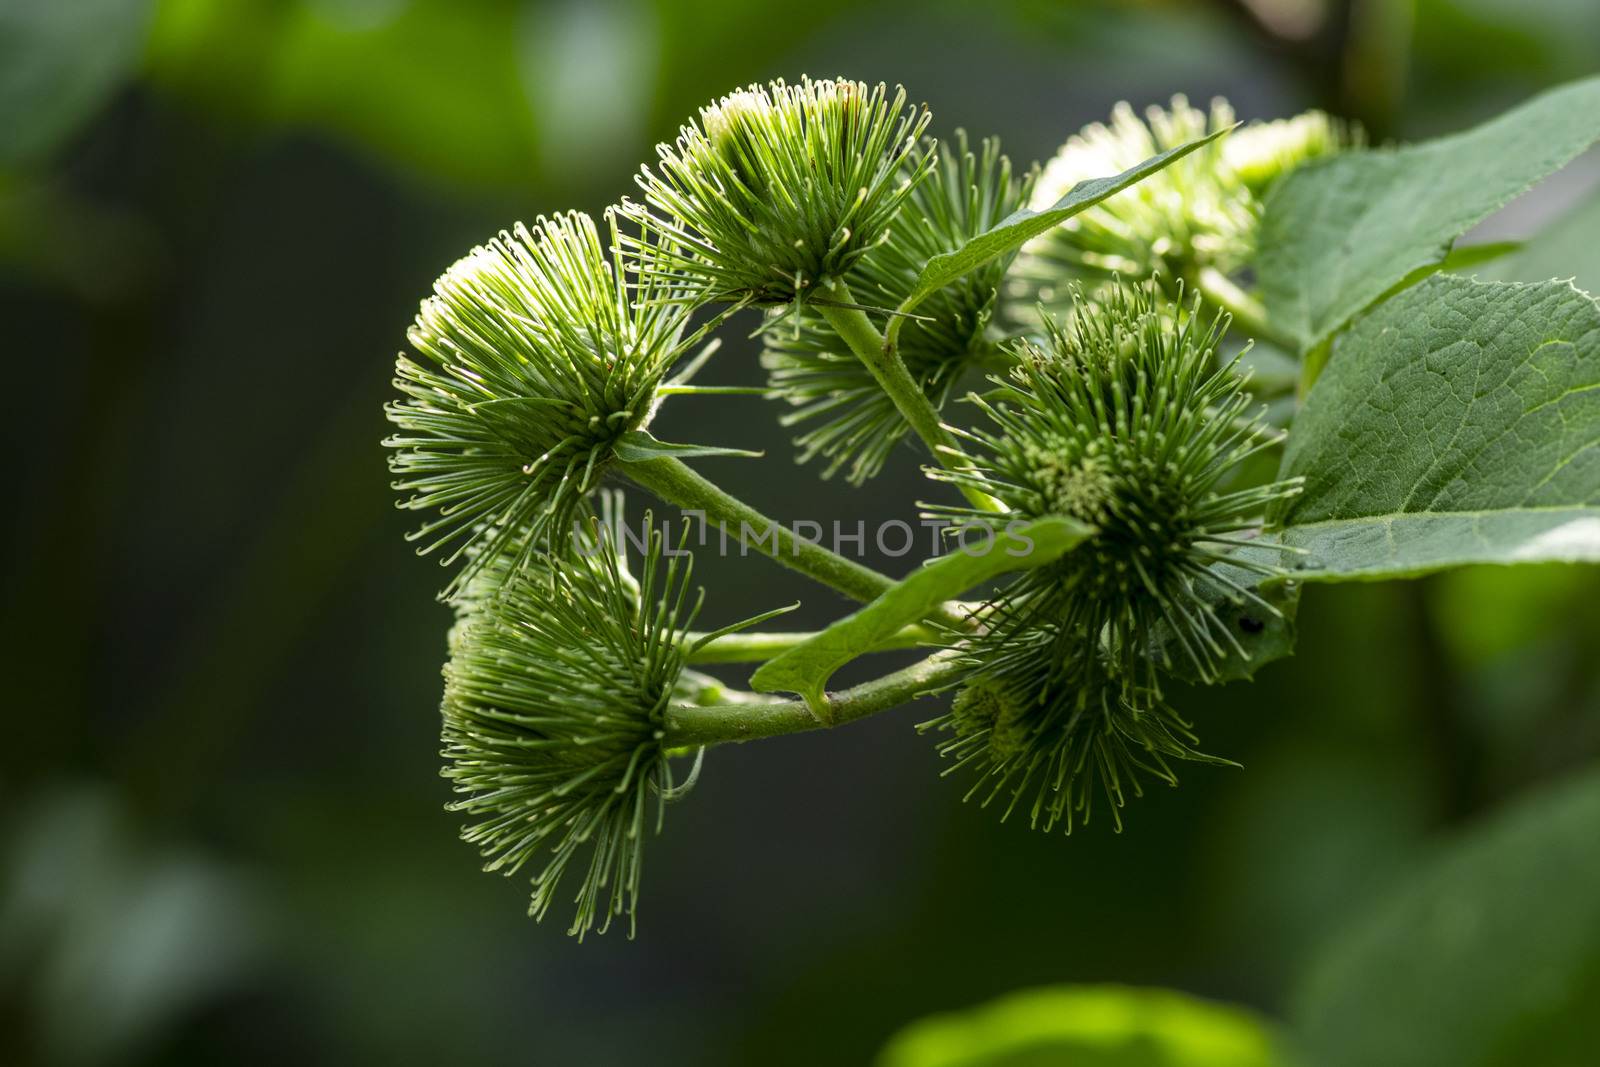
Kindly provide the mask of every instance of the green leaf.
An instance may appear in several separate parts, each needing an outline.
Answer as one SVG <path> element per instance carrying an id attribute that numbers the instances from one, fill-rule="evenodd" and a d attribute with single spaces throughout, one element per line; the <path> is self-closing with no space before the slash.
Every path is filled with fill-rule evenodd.
<path id="1" fill-rule="evenodd" d="M 1600 560 L 1600 305 L 1564 282 L 1523 285 L 1478 282 L 1440 275 L 1384 304 L 1350 331 L 1297 417 L 1284 458 L 1284 474 L 1305 477 L 1305 491 L 1285 508 L 1283 541 L 1306 552 L 1294 576 L 1317 582 L 1405 577 L 1465 564 Z"/>
<path id="2" fill-rule="evenodd" d="M 36 163 L 90 118 L 131 73 L 139 59 L 149 16 L 149 0 L 27 0 L 0 5 L 0 131 L 0 166 L 13 167 Z"/>
<path id="3" fill-rule="evenodd" d="M 1524 243 L 1519 241 L 1498 241 L 1453 247 L 1438 267 L 1439 271 L 1462 273 L 1486 264 L 1503 260 L 1523 250 Z"/>
<path id="4" fill-rule="evenodd" d="M 1329 337 L 1401 282 L 1444 262 L 1455 239 L 1600 139 L 1600 77 L 1553 90 L 1471 131 L 1407 147 L 1353 152 L 1308 165 L 1285 179 L 1269 195 L 1262 222 L 1256 271 L 1270 319 L 1281 332 L 1299 341 L 1303 353 Z"/>
<path id="5" fill-rule="evenodd" d="M 617 458 L 625 462 L 644 462 L 666 458 L 682 458 L 712 456 L 762 457 L 762 452 L 707 445 L 679 444 L 660 441 L 644 430 L 634 430 L 622 435 L 614 446 L 613 451 Z"/>
<path id="6" fill-rule="evenodd" d="M 853 614 L 839 620 L 810 639 L 772 659 L 753 674 L 750 685 L 759 692 L 798 692 L 819 715 L 826 706 L 824 691 L 829 678 L 840 667 L 892 637 L 904 626 L 922 620 L 946 601 L 1002 573 L 1037 567 L 1053 561 L 1092 534 L 1093 528 L 1067 517 L 1050 517 L 997 532 L 981 555 L 975 543 L 970 551 L 958 549 L 918 569 Z"/>
<path id="7" fill-rule="evenodd" d="M 1212 1003 L 1173 991 L 1109 986 L 1058 986 L 1019 992 L 972 1010 L 922 1019 L 898 1033 L 880 1055 L 876 1067 L 1270 1067 L 1285 1063 L 1270 1026 L 1254 1014 L 1236 1007 Z"/>
<path id="8" fill-rule="evenodd" d="M 1538 793 L 1463 837 L 1333 938 L 1294 996 L 1291 1016 L 1309 1062 L 1322 1067 L 1498 1067 L 1591 1064 L 1600 1035 L 1600 857 L 1600 775 L 1592 772 Z"/>
<path id="9" fill-rule="evenodd" d="M 1445 272 L 1478 276 L 1482 273 L 1473 268 L 1503 260 L 1522 248 L 1521 242 L 1505 241 L 1453 247 L 1442 260 L 1418 268 L 1390 287 L 1373 303 L 1379 303 L 1403 291 L 1436 274 Z M 1321 373 L 1318 367 L 1311 380 L 1315 380 L 1316 373 Z M 1308 357 L 1306 362 L 1310 363 L 1314 357 Z"/>
<path id="10" fill-rule="evenodd" d="M 912 291 L 900 305 L 888 326 L 887 341 L 892 345 L 907 314 L 931 294 L 995 258 L 1015 250 L 1027 241 L 1140 181 L 1230 131 L 1231 127 L 1161 153 L 1118 175 L 1079 182 L 1052 207 L 1043 211 L 1020 209 L 954 251 L 935 256 L 927 261 Z"/>

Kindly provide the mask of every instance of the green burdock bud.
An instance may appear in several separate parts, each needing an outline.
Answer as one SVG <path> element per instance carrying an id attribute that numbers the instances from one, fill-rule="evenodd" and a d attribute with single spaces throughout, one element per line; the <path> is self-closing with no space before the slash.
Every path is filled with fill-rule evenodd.
<path id="1" fill-rule="evenodd" d="M 1052 304 L 1067 294 L 1059 290 L 1070 279 L 1122 277 L 1140 280 L 1157 274 L 1183 279 L 1198 265 L 1210 265 L 1226 271 L 1240 265 L 1248 253 L 1255 219 L 1252 197 L 1223 161 L 1223 139 L 1209 144 L 1028 243 L 1018 270 L 1021 277 L 1039 282 L 1038 298 Z M 1125 170 L 1156 154 L 1234 125 L 1233 109 L 1223 100 L 1214 101 L 1208 114 L 1192 107 L 1182 95 L 1172 98 L 1170 109 L 1150 107 L 1142 121 L 1127 103 L 1117 104 L 1109 124 L 1094 123 L 1070 139 L 1045 167 L 1033 191 L 1031 207 L 1042 208 L 1054 203 L 1080 181 Z"/>
<path id="2" fill-rule="evenodd" d="M 1209 144 L 1026 244 L 1010 293 L 1013 315 L 1030 322 L 1038 302 L 1058 307 L 1066 300 L 1068 283 L 1077 280 L 1099 284 L 1113 277 L 1143 279 L 1161 275 L 1173 281 L 1193 280 L 1208 267 L 1229 275 L 1244 266 L 1252 253 L 1261 209 L 1260 194 L 1279 176 L 1309 159 L 1339 151 L 1356 141 L 1344 127 L 1317 111 L 1293 119 L 1248 126 Z M 1116 106 L 1109 124 L 1092 124 L 1068 141 L 1045 167 L 1031 197 L 1030 207 L 1047 208 L 1080 181 L 1126 169 L 1155 154 L 1234 125 L 1234 110 L 1220 97 L 1203 113 L 1179 94 L 1167 108 L 1149 107 L 1142 120 L 1126 102 Z"/>
<path id="3" fill-rule="evenodd" d="M 1277 613 L 1216 568 L 1221 562 L 1262 575 L 1282 574 L 1278 564 L 1238 550 L 1263 544 L 1254 537 L 1270 504 L 1299 492 L 1298 479 L 1253 485 L 1235 481 L 1240 464 L 1282 437 L 1246 411 L 1251 402 L 1231 364 L 1219 365 L 1216 350 L 1227 319 L 1166 302 L 1155 279 L 1135 286 L 1116 284 L 1091 301 L 1081 297 L 1070 329 L 1049 322 L 1047 348 L 1024 343 L 1012 374 L 987 398 L 975 398 L 993 425 L 970 434 L 972 467 L 933 475 L 1002 500 L 1018 518 L 1066 515 L 1094 525 L 1098 532 L 1059 562 L 1022 575 L 1002 596 L 992 632 L 979 643 L 1003 644 L 1015 630 L 1048 623 L 1104 649 L 1133 704 L 1160 690 L 1154 670 L 1170 665 L 1169 645 L 1207 682 L 1237 640 L 1216 610 L 1220 600 L 1248 598 Z M 968 520 L 982 520 L 981 513 L 947 509 Z"/>
<path id="4" fill-rule="evenodd" d="M 507 554 L 516 570 L 544 545 L 550 528 L 564 528 L 605 470 L 619 437 L 648 423 L 657 401 L 657 386 L 689 342 L 684 336 L 687 313 L 647 283 L 637 295 L 626 286 L 618 254 L 603 247 L 592 218 L 573 213 L 538 220 L 531 229 L 521 226 L 470 252 L 437 281 L 408 335 L 416 356 L 399 356 L 395 384 L 402 397 L 385 408 L 398 432 L 384 443 L 395 449 L 390 461 L 402 507 L 436 514 L 411 536 L 422 541 L 421 553 L 445 548 L 445 565 L 467 556 L 467 563 L 446 592 L 456 593 L 476 570 Z"/>
<path id="5" fill-rule="evenodd" d="M 1252 123 L 1227 136 L 1222 142 L 1223 161 L 1255 196 L 1261 196 L 1276 180 L 1311 160 L 1335 154 L 1364 143 L 1364 136 L 1361 128 L 1331 117 L 1324 112 L 1312 110 L 1291 118 Z"/>
<path id="6" fill-rule="evenodd" d="M 474 818 L 461 835 L 481 850 L 488 870 L 512 875 L 543 853 L 545 864 L 534 878 L 530 915 L 542 919 L 570 865 L 583 871 L 571 931 L 580 937 L 626 911 L 632 926 L 639 890 L 642 845 L 652 822 L 659 831 L 662 802 L 680 794 L 663 742 L 665 712 L 685 667 L 684 635 L 699 607 L 688 595 L 689 563 L 664 552 L 662 534 L 652 529 L 638 578 L 629 573 L 616 542 L 622 533 L 595 524 L 596 536 L 576 539 L 564 555 L 546 556 L 506 579 L 495 595 L 466 612 L 453 638 L 442 707 L 444 775 L 462 797 L 450 807 Z"/>
<path id="7" fill-rule="evenodd" d="M 1002 804 L 1002 820 L 1023 807 L 1032 827 L 1048 832 L 1061 825 L 1067 833 L 1090 818 L 1096 793 L 1104 794 L 1118 831 L 1127 792 L 1141 796 L 1140 775 L 1149 775 L 1174 786 L 1177 780 L 1169 762 L 1176 759 L 1224 763 L 1195 750 L 1196 737 L 1176 712 L 1160 699 L 1132 702 L 1095 651 L 1049 624 L 1016 631 L 1005 650 L 997 653 L 980 645 L 969 658 L 975 673 L 957 695 L 948 714 L 919 725 L 919 730 L 951 734 L 938 744 L 939 754 L 955 761 L 945 774 L 968 770 L 977 776 L 965 799 L 977 798 L 982 805 Z M 1064 647 L 1074 648 L 1074 657 L 1063 664 L 1059 656 Z"/>
<path id="8" fill-rule="evenodd" d="M 641 275 L 669 286 L 683 286 L 704 300 L 779 306 L 803 300 L 822 280 L 841 277 L 885 235 L 907 196 L 931 165 L 931 151 L 920 149 L 918 139 L 929 119 L 926 109 L 907 106 L 905 93 L 853 81 L 803 79 L 797 86 L 778 81 L 742 89 L 701 110 L 699 121 L 683 127 L 675 144 L 658 146 L 659 168 L 644 168 L 638 179 L 645 201 L 623 206 L 641 231 L 623 239 L 638 254 Z"/>
<path id="9" fill-rule="evenodd" d="M 903 417 L 869 370 L 819 314 L 803 310 L 793 329 L 767 329 L 763 358 L 774 394 L 797 408 L 782 419 L 784 425 L 818 424 L 796 439 L 802 463 L 818 456 L 827 459 L 824 478 L 848 467 L 848 481 L 858 485 L 877 474 L 893 446 L 909 429 Z M 996 140 L 986 139 L 975 156 L 962 132 L 953 145 L 939 144 L 938 161 L 929 178 L 918 185 L 893 222 L 892 238 L 869 250 L 845 278 L 856 299 L 873 306 L 896 307 L 911 293 L 926 261 L 957 249 L 1020 208 L 1032 178 L 1018 182 Z M 1002 255 L 930 296 L 899 335 L 898 351 L 907 368 L 937 409 L 943 406 L 965 371 L 1000 355 L 985 331 L 993 316 L 997 290 L 1013 257 Z M 908 172 L 922 166 L 921 155 L 906 163 Z"/>

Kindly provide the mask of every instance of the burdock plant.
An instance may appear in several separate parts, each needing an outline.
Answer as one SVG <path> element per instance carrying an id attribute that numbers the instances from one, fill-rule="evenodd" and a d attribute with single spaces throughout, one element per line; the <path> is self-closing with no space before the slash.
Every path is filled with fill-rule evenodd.
<path id="1" fill-rule="evenodd" d="M 1463 564 L 1600 560 L 1600 464 L 1589 462 L 1600 439 L 1600 305 L 1566 283 L 1499 285 L 1441 272 L 1490 253 L 1451 245 L 1491 210 L 1580 152 L 1600 135 L 1600 79 L 1573 84 L 1469 133 L 1416 147 L 1367 150 L 1339 122 L 1316 113 L 1237 129 L 1227 104 L 1118 112 L 1070 140 L 1030 192 L 992 142 L 936 141 L 904 93 L 841 78 L 750 86 L 706 106 L 639 176 L 642 197 L 607 212 L 604 228 L 575 213 L 512 228 L 448 269 L 423 305 L 398 368 L 391 460 L 402 505 L 427 515 L 416 537 L 455 568 L 443 715 L 445 774 L 490 869 L 533 872 L 533 915 L 542 916 L 576 883 L 574 933 L 602 928 L 637 904 L 643 843 L 714 746 L 847 723 L 941 693 L 951 704 L 922 724 L 976 799 L 1044 830 L 1080 828 L 1103 803 L 1120 829 L 1127 799 L 1202 755 L 1178 687 L 1242 679 L 1292 650 L 1299 589 L 1308 582 L 1409 577 Z M 696 393 L 717 403 L 750 391 L 689 383 L 716 348 L 699 341 L 739 308 L 756 308 L 773 397 L 800 431 L 799 453 L 862 484 L 900 441 L 924 451 L 932 557 L 897 581 L 842 553 L 849 511 L 776 521 L 717 486 L 688 462 L 731 449 L 658 441 L 649 423 L 665 397 Z M 861 604 L 817 633 L 751 629 L 788 605 L 726 629 L 692 630 L 701 598 L 687 575 L 689 547 L 745 554 L 751 548 Z M 683 513 L 635 530 L 601 486 L 626 480 Z M 829 690 L 834 672 L 861 656 L 913 649 L 916 659 L 849 689 Z M 855 540 L 904 554 L 921 531 L 903 519 Z M 1270 341 L 1290 373 L 1249 378 L 1249 338 Z M 757 664 L 745 692 L 719 676 L 734 664 Z M 1026 299 L 1026 315 L 996 316 L 999 293 Z"/>

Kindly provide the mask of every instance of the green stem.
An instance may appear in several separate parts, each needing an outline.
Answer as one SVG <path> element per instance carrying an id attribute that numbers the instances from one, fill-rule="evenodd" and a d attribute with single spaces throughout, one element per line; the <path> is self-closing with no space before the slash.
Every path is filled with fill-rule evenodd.
<path id="1" fill-rule="evenodd" d="M 1328 338 L 1320 343 L 1307 352 L 1303 360 L 1300 380 L 1297 392 L 1297 399 L 1303 403 L 1328 361 L 1331 354 L 1332 339 Z"/>
<path id="2" fill-rule="evenodd" d="M 686 667 L 679 676 L 679 688 L 691 692 L 689 703 L 695 706 L 711 706 L 741 704 L 766 704 L 772 701 L 770 695 L 755 693 L 731 687 L 714 676 Z"/>
<path id="3" fill-rule="evenodd" d="M 1267 342 L 1292 355 L 1298 354 L 1298 343 L 1273 327 L 1263 305 L 1216 268 L 1208 267 L 1201 270 L 1196 280 L 1196 286 L 1206 300 L 1225 311 L 1232 317 L 1234 327 L 1253 338 Z"/>
<path id="4" fill-rule="evenodd" d="M 745 741 L 836 726 L 892 709 L 908 701 L 954 682 L 965 669 L 959 660 L 959 652 L 948 649 L 907 668 L 827 697 L 827 721 L 814 714 L 803 700 L 779 701 L 763 704 L 734 704 L 715 706 L 672 705 L 666 713 L 666 744 L 672 748 Z"/>
<path id="5" fill-rule="evenodd" d="M 819 287 L 823 300 L 813 305 L 867 368 L 910 426 L 919 436 L 939 464 L 948 468 L 962 459 L 964 455 L 919 383 L 913 378 L 896 350 L 889 345 L 859 306 L 840 306 L 856 304 L 853 295 L 843 280 L 833 279 Z M 975 508 L 992 512 L 1004 511 L 1004 506 L 972 487 L 963 486 L 962 491 Z"/>
<path id="6" fill-rule="evenodd" d="M 815 637 L 815 632 L 746 632 L 725 635 L 689 654 L 688 661 L 695 664 L 743 663 L 768 660 Z M 903 628 L 895 634 L 863 652 L 887 651 L 941 643 L 940 639 L 930 628 L 920 625 L 912 625 Z M 685 642 L 691 645 L 702 635 L 690 632 L 684 635 Z"/>
<path id="7" fill-rule="evenodd" d="M 737 537 L 742 551 L 750 546 L 785 566 L 802 573 L 858 601 L 871 601 L 895 584 L 889 577 L 822 547 L 819 543 L 799 537 L 787 526 L 768 517 L 724 491 L 674 457 L 638 461 L 619 461 L 620 470 L 637 484 L 679 509 L 701 513 L 705 524 L 718 526 L 725 534 Z"/>

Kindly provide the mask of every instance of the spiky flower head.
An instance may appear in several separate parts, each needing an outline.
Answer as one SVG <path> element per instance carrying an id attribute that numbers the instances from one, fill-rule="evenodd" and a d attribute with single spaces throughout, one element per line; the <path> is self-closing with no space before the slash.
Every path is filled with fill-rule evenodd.
<path id="1" fill-rule="evenodd" d="M 818 313 L 802 310 L 791 328 L 766 330 L 763 358 L 773 392 L 797 409 L 783 417 L 784 425 L 815 425 L 796 439 L 802 463 L 820 455 L 827 460 L 825 478 L 846 467 L 848 480 L 857 486 L 878 473 L 893 445 L 905 435 L 908 425 L 867 367 Z M 844 279 L 857 300 L 873 306 L 896 308 L 912 291 L 924 264 L 935 256 L 953 251 L 1020 208 L 1033 175 L 1018 182 L 996 139 L 985 139 L 975 155 L 962 131 L 953 144 L 939 143 L 936 166 L 928 179 L 916 186 L 894 221 L 894 237 L 867 252 Z M 1000 354 L 986 335 L 999 288 L 1012 256 L 997 257 L 930 296 L 900 334 L 898 350 L 909 371 L 936 407 L 942 407 L 964 372 Z M 919 155 L 906 168 L 921 167 Z"/>
<path id="2" fill-rule="evenodd" d="M 1042 283 L 1041 299 L 1052 300 L 1049 284 L 1061 285 L 1068 279 L 1120 277 L 1142 279 L 1159 273 L 1168 278 L 1186 277 L 1192 264 L 1203 263 L 1229 269 L 1244 261 L 1254 220 L 1250 199 L 1229 168 L 1223 167 L 1222 141 L 1213 141 L 1128 189 L 1083 212 L 1027 244 L 1019 273 Z M 1038 209 L 1054 203 L 1080 181 L 1125 170 L 1147 158 L 1234 125 L 1234 112 L 1224 100 L 1214 100 L 1208 113 L 1195 108 L 1181 95 L 1173 97 L 1169 108 L 1150 106 L 1142 120 L 1126 102 L 1116 105 L 1109 124 L 1094 123 L 1070 139 L 1045 166 L 1029 205 Z"/>
<path id="3" fill-rule="evenodd" d="M 1333 155 L 1361 144 L 1365 138 L 1361 129 L 1315 109 L 1290 118 L 1253 122 L 1222 139 L 1223 161 L 1253 194 L 1259 197 L 1278 179 L 1314 159 Z"/>
<path id="4" fill-rule="evenodd" d="M 702 109 L 698 121 L 683 127 L 675 143 L 658 146 L 659 167 L 644 169 L 638 179 L 645 202 L 624 207 L 640 223 L 640 234 L 627 239 L 639 257 L 641 274 L 691 289 L 702 299 L 760 305 L 782 305 L 800 301 L 824 279 L 842 277 L 866 252 L 886 236 L 892 219 L 932 161 L 917 142 L 930 117 L 924 108 L 907 106 L 905 92 L 848 80 L 804 78 L 794 86 L 780 80 L 739 90 Z"/>
<path id="5" fill-rule="evenodd" d="M 1018 365 L 988 398 L 976 398 L 992 425 L 970 433 L 972 466 L 934 476 L 987 493 L 1005 503 L 1016 517 L 1070 516 L 1097 527 L 1096 535 L 1052 565 L 1026 573 L 1002 594 L 987 641 L 996 648 L 1018 634 L 1046 624 L 1100 652 L 1132 705 L 1160 692 L 1157 670 L 1171 667 L 1174 653 L 1202 680 L 1211 681 L 1238 641 L 1216 610 L 1219 600 L 1247 598 L 1275 615 L 1276 611 L 1217 567 L 1224 563 L 1261 574 L 1280 574 L 1277 564 L 1238 551 L 1250 545 L 1270 504 L 1299 492 L 1298 480 L 1253 484 L 1238 481 L 1242 462 L 1280 439 L 1249 408 L 1243 380 L 1216 356 L 1227 318 L 1164 299 L 1158 279 L 1134 285 L 1119 282 L 1090 302 L 1081 295 L 1070 328 L 1049 322 L 1046 345 L 1021 344 Z M 982 515 L 947 509 L 972 521 Z"/>
<path id="6" fill-rule="evenodd" d="M 514 227 L 458 261 L 436 283 L 407 336 L 416 355 L 399 356 L 395 384 L 402 397 L 385 408 L 398 432 L 386 441 L 402 508 L 434 513 L 412 537 L 422 540 L 421 552 L 445 550 L 444 564 L 468 558 L 449 591 L 456 592 L 475 570 L 508 553 L 518 568 L 543 546 L 549 528 L 564 529 L 607 465 L 617 439 L 651 419 L 661 379 L 686 347 L 685 312 L 649 283 L 636 295 L 627 287 L 615 246 L 615 218 L 608 213 L 612 248 L 604 248 L 592 218 L 573 212 Z"/>
<path id="7" fill-rule="evenodd" d="M 571 933 L 604 932 L 614 916 L 626 913 L 632 926 L 639 890 L 643 842 L 652 822 L 659 831 L 662 803 L 680 793 L 664 744 L 664 716 L 685 665 L 684 635 L 699 607 L 688 595 L 689 563 L 664 551 L 662 532 L 649 526 L 650 534 L 638 577 L 625 566 L 619 526 L 574 541 L 563 555 L 540 555 L 534 565 L 508 576 L 493 596 L 467 610 L 453 637 L 442 708 L 444 774 L 461 798 L 450 807 L 473 818 L 461 835 L 480 849 L 488 870 L 512 875 L 541 856 L 545 864 L 534 877 L 529 915 L 543 919 L 568 868 L 582 870 Z"/>
<path id="8" fill-rule="evenodd" d="M 1340 151 L 1353 140 L 1343 127 L 1316 111 L 1295 119 L 1246 127 L 1199 149 L 1144 180 L 1027 243 L 1017 266 L 1013 309 L 1024 322 L 1031 318 L 1036 302 L 1061 305 L 1073 279 L 1098 284 L 1114 276 L 1140 280 L 1159 275 L 1174 281 L 1193 278 L 1206 267 L 1230 274 L 1246 264 L 1253 251 L 1261 194 L 1274 178 L 1310 158 Z M 1047 165 L 1033 191 L 1030 207 L 1047 208 L 1082 180 L 1124 170 L 1153 155 L 1234 125 L 1234 111 L 1224 99 L 1214 99 L 1208 111 L 1200 111 L 1178 94 L 1167 108 L 1151 106 L 1141 119 L 1126 102 L 1116 105 L 1109 124 L 1094 123 L 1070 139 Z"/>
<path id="9" fill-rule="evenodd" d="M 1104 794 L 1117 830 L 1128 793 L 1142 796 L 1142 774 L 1175 786 L 1174 759 L 1224 763 L 1197 751 L 1191 728 L 1164 701 L 1132 702 L 1107 672 L 1092 644 L 1066 633 L 1056 624 L 1043 623 L 1014 634 L 1004 651 L 979 648 L 968 658 L 974 673 L 955 696 L 949 713 L 919 725 L 919 730 L 949 734 L 938 745 L 939 754 L 955 761 L 944 774 L 968 771 L 976 776 L 964 799 L 977 799 L 982 806 L 1000 805 L 1002 821 L 1022 808 L 1031 826 L 1049 833 L 1059 825 L 1068 833 L 1090 819 L 1097 794 Z"/>

